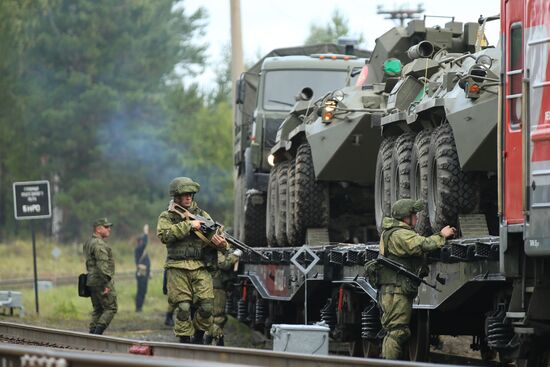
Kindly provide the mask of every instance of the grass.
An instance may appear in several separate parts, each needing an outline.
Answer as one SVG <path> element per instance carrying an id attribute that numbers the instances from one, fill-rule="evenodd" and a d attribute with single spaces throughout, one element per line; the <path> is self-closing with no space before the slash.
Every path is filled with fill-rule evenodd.
<path id="1" fill-rule="evenodd" d="M 36 315 L 34 292 L 33 287 L 10 286 L 10 290 L 22 292 L 25 314 L 22 318 L 0 314 L 0 321 L 15 322 L 55 328 L 87 332 L 92 308 L 90 299 L 77 296 L 77 275 L 85 271 L 84 260 L 82 253 L 82 244 L 68 245 L 59 245 L 53 242 L 37 241 L 37 263 L 39 279 L 47 279 L 62 276 L 74 276 L 74 284 L 58 286 L 39 290 L 39 304 L 40 314 Z M 108 335 L 159 341 L 177 341 L 171 328 L 163 325 L 168 305 L 166 296 L 162 292 L 162 270 L 166 254 L 166 248 L 155 239 L 148 244 L 148 252 L 152 262 L 153 277 L 149 282 L 142 313 L 135 313 L 135 305 L 136 283 L 135 278 L 115 278 L 118 306 L 118 311 L 106 332 Z M 32 244 L 27 242 L 17 241 L 11 244 L 0 244 L 0 279 L 33 278 L 32 257 Z M 231 346 L 252 347 L 259 345 L 258 338 L 249 328 L 230 317 L 226 327 L 226 344 Z M 128 242 L 115 242 L 111 244 L 114 253 L 117 273 L 135 271 L 133 253 L 134 243 Z M 51 254 L 55 246 L 61 250 L 61 255 L 56 261 Z"/>
<path id="2" fill-rule="evenodd" d="M 38 278 L 47 279 L 63 276 L 76 275 L 85 271 L 84 258 L 82 251 L 83 242 L 67 245 L 62 245 L 49 241 L 37 240 L 36 245 L 37 266 Z M 19 240 L 9 244 L 0 243 L 0 257 L 2 266 L 0 266 L 0 280 L 18 278 L 33 278 L 33 270 L 32 243 Z M 135 271 L 133 250 L 135 245 L 134 241 L 125 242 L 121 241 L 109 242 L 114 254 L 117 273 Z M 154 237 L 148 246 L 147 250 L 152 262 L 152 269 L 162 269 L 166 255 L 166 248 Z M 61 254 L 57 259 L 52 255 L 54 248 L 58 248 Z"/>

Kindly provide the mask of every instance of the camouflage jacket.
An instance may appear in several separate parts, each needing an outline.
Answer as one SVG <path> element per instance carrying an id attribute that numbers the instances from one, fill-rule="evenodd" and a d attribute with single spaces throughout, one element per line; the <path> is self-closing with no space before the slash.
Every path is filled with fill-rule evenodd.
<path id="1" fill-rule="evenodd" d="M 157 225 L 157 235 L 161 241 L 167 248 L 167 259 L 165 264 L 165 268 L 177 268 L 189 270 L 195 270 L 215 263 L 216 250 L 208 245 L 195 234 L 192 228 L 189 220 L 181 218 L 178 214 L 166 210 L 160 214 Z M 194 200 L 191 206 L 188 210 L 191 214 L 198 215 L 210 219 L 212 219 L 207 212 L 199 208 Z"/>
<path id="2" fill-rule="evenodd" d="M 86 267 L 88 275 L 87 280 L 87 285 L 90 286 L 105 287 L 112 283 L 112 280 L 115 273 L 115 264 L 111 248 L 107 244 L 100 236 L 93 234 L 91 238 L 84 243 L 83 250 L 86 260 Z"/>
<path id="3" fill-rule="evenodd" d="M 410 271 L 422 277 L 426 275 L 426 270 L 422 269 L 425 265 L 423 255 L 442 247 L 445 243 L 445 239 L 440 233 L 427 237 L 422 236 L 415 232 L 414 229 L 405 223 L 392 218 L 387 217 L 383 219 L 383 231 L 381 235 L 380 246 L 380 254 L 388 257 L 400 263 Z M 391 285 L 399 287 L 404 293 L 414 295 L 417 291 L 417 285 L 413 284 L 410 279 L 392 270 L 382 266 L 379 273 L 379 277 L 378 281 L 380 285 Z"/>
<path id="4" fill-rule="evenodd" d="M 435 234 L 429 237 L 422 236 L 415 232 L 413 228 L 401 221 L 389 217 L 385 217 L 382 224 L 383 234 L 382 232 L 380 243 L 380 250 L 383 255 L 393 255 L 399 257 L 418 257 L 442 247 L 445 243 L 445 238 L 440 234 Z M 387 244 L 384 244 L 384 232 L 385 232 L 393 228 L 399 228 L 392 233 Z M 387 251 L 387 253 L 383 253 L 383 251 Z"/>

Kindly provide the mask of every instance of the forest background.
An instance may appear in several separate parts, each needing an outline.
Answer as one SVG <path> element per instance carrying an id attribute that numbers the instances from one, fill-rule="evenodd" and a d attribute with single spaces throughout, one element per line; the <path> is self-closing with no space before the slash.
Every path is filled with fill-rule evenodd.
<path id="1" fill-rule="evenodd" d="M 107 216 L 115 225 L 114 237 L 125 238 L 139 234 L 144 223 L 148 223 L 154 228 L 158 215 L 168 204 L 168 184 L 175 176 L 188 176 L 201 183 L 201 190 L 195 199 L 217 220 L 231 226 L 233 205 L 231 80 L 229 46 L 216 67 L 216 85 L 207 89 L 192 81 L 212 61 L 206 60 L 207 41 L 200 41 L 208 18 L 203 9 L 188 14 L 184 1 L 160 0 L 1 0 L 0 9 L 0 242 L 29 236 L 29 222 L 14 220 L 12 184 L 18 181 L 50 180 L 52 193 L 53 219 L 37 221 L 38 234 L 62 242 L 83 241 L 91 231 L 91 222 L 98 217 Z M 313 27 L 304 43 L 329 42 L 348 33 L 345 18 L 335 10 L 330 25 Z"/>

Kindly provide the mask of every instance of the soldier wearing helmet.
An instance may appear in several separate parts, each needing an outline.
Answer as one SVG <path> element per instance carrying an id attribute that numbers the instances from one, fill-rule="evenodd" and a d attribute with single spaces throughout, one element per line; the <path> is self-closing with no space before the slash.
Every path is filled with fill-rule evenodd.
<path id="1" fill-rule="evenodd" d="M 412 272 L 422 277 L 428 274 L 423 255 L 431 251 L 441 248 L 445 243 L 446 238 L 452 237 L 457 230 L 449 226 L 444 227 L 439 233 L 425 238 L 414 231 L 417 220 L 416 214 L 424 209 L 424 204 L 421 200 L 415 201 L 411 199 L 400 199 L 393 204 L 391 210 L 391 217 L 384 217 L 382 226 L 383 230 L 380 241 L 380 256 L 385 256 L 399 263 Z M 403 350 L 410 336 L 410 330 L 409 326 L 412 310 L 412 303 L 417 294 L 418 286 L 408 278 L 382 265 L 378 271 L 378 300 L 382 311 L 381 322 L 386 332 L 382 347 L 382 357 L 386 359 L 404 359 Z"/>
<path id="2" fill-rule="evenodd" d="M 174 309 L 174 334 L 179 337 L 181 343 L 191 343 L 202 344 L 205 332 L 210 330 L 212 323 L 213 295 L 213 283 L 208 268 L 215 265 L 217 258 L 217 250 L 203 241 L 195 232 L 200 229 L 202 222 L 185 218 L 171 210 L 166 210 L 160 214 L 157 226 L 157 235 L 167 248 L 167 258 L 166 262 L 168 301 Z M 210 218 L 209 214 L 200 208 L 194 200 L 194 195 L 200 191 L 200 185 L 187 177 L 177 177 L 169 184 L 169 190 L 175 204 L 182 206 L 194 215 Z M 210 240 L 214 245 L 224 249 L 227 245 L 225 239 L 219 235 L 214 235 Z M 196 310 L 192 319 L 192 307 L 194 301 Z"/>

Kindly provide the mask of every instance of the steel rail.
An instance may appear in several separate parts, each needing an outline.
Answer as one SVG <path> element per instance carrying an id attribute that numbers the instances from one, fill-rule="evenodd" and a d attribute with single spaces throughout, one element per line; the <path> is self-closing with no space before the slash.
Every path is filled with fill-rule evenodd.
<path id="1" fill-rule="evenodd" d="M 4 279 L 0 280 L 0 287 L 34 287 L 34 278 L 13 278 L 11 279 Z M 39 278 L 38 281 L 51 281 L 54 286 L 59 286 L 61 285 L 74 284 L 76 288 L 78 274 L 73 275 L 66 275 L 55 277 L 47 277 Z M 119 281 L 131 279 L 135 278 L 135 271 L 126 271 L 119 273 L 115 274 L 115 281 Z M 163 270 L 155 269 L 150 271 L 154 274 L 162 274 Z"/>
<path id="2" fill-rule="evenodd" d="M 29 342 L 43 343 L 47 346 L 62 347 L 116 353 L 128 353 L 131 347 L 139 346 L 149 347 L 152 355 L 159 357 L 179 358 L 203 361 L 241 364 L 259 366 L 282 367 L 312 367 L 363 366 L 432 367 L 436 364 L 413 362 L 332 356 L 323 356 L 231 347 L 221 347 L 201 345 L 143 341 L 63 330 L 54 329 L 4 322 L 0 322 L 0 336 L 22 340 Z"/>
<path id="3" fill-rule="evenodd" d="M 27 367 L 95 367 L 130 367 L 134 366 L 139 367 L 152 367 L 156 366 L 163 367 L 241 367 L 245 365 L 224 363 L 200 361 L 190 359 L 155 357 L 149 357 L 127 354 L 126 355 L 113 353 L 109 354 L 86 351 L 66 350 L 62 350 L 53 348 L 25 346 L 14 344 L 4 343 L 0 343 L 0 366 Z"/>

